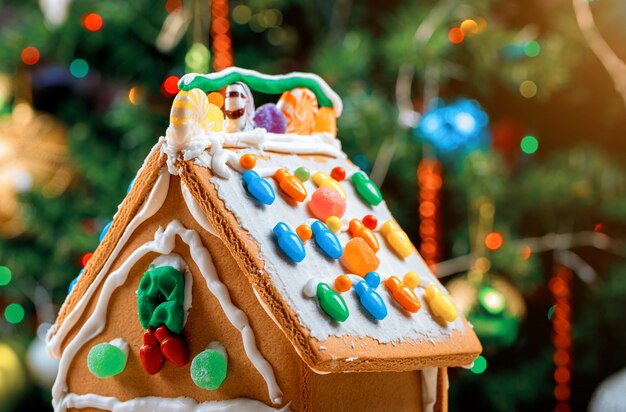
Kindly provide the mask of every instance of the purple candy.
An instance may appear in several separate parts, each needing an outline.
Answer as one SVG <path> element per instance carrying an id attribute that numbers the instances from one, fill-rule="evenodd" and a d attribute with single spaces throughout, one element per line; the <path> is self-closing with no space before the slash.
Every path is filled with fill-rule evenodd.
<path id="1" fill-rule="evenodd" d="M 282 134 L 286 132 L 286 121 L 285 117 L 275 104 L 271 103 L 267 103 L 259 107 L 256 111 L 253 118 L 254 126 L 258 128 L 263 128 L 272 133 Z"/>

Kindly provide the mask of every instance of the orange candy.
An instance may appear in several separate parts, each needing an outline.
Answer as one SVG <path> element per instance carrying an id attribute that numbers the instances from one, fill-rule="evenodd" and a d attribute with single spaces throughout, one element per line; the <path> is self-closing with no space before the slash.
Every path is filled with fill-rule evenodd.
<path id="1" fill-rule="evenodd" d="M 344 247 L 343 254 L 340 259 L 341 262 L 349 272 L 364 277 L 369 272 L 376 271 L 380 263 L 379 259 L 375 253 L 364 239 L 359 237 L 354 237 L 348 241 Z"/>
<path id="2" fill-rule="evenodd" d="M 249 170 L 253 169 L 256 165 L 257 160 L 255 156 L 251 154 L 245 154 L 240 157 L 239 162 L 242 167 L 247 170 Z"/>
<path id="3" fill-rule="evenodd" d="M 385 282 L 386 287 L 392 295 L 395 301 L 399 304 L 406 310 L 412 313 L 416 313 L 421 307 L 421 303 L 415 294 L 408 286 L 404 284 L 395 276 L 390 276 Z"/>
<path id="4" fill-rule="evenodd" d="M 364 239 L 374 252 L 377 252 L 380 248 L 380 246 L 377 238 L 373 231 L 366 227 L 360 220 L 356 219 L 352 219 L 349 223 L 348 232 L 354 237 L 359 237 Z"/>
<path id="5" fill-rule="evenodd" d="M 351 287 L 352 286 L 352 282 L 350 278 L 345 275 L 341 275 L 336 278 L 334 284 L 336 292 L 337 290 L 340 294 L 341 293 L 348 291 Z"/>
<path id="6" fill-rule="evenodd" d="M 316 96 L 311 90 L 304 88 L 297 88 L 290 91 L 284 92 L 280 98 L 277 104 L 278 109 L 285 115 L 287 127 L 287 133 L 292 133 L 306 135 L 311 134 L 316 123 L 316 117 L 318 113 L 318 105 Z"/>
<path id="7" fill-rule="evenodd" d="M 335 113 L 333 109 L 329 107 L 320 107 L 315 118 L 315 122 L 313 130 L 314 133 L 329 133 L 335 138 L 337 134 L 336 119 Z"/>
<path id="8" fill-rule="evenodd" d="M 278 183 L 280 187 L 288 196 L 297 201 L 301 202 L 305 200 L 307 195 L 307 191 L 301 181 L 297 177 L 292 175 L 286 169 L 280 168 L 275 172 L 273 177 Z"/>
<path id="9" fill-rule="evenodd" d="M 217 92 L 213 92 L 209 93 L 208 98 L 209 102 L 215 105 L 219 108 L 221 108 L 224 104 L 224 98 L 221 93 Z"/>
<path id="10" fill-rule="evenodd" d="M 299 225 L 296 229 L 296 233 L 300 239 L 304 242 L 308 241 L 312 236 L 312 230 L 310 226 L 303 224 Z"/>

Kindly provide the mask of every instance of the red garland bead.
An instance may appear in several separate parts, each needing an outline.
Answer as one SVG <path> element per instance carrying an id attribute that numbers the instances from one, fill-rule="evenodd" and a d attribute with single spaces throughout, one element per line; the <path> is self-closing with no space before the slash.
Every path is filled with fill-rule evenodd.
<path id="1" fill-rule="evenodd" d="M 336 167 L 332 169 L 331 173 L 331 177 L 336 180 L 339 181 L 341 181 L 345 179 L 346 175 L 344 168 L 340 167 Z"/>
<path id="2" fill-rule="evenodd" d="M 372 215 L 367 215 L 363 217 L 362 222 L 367 228 L 371 230 L 375 230 L 378 224 L 378 221 L 376 217 Z"/>

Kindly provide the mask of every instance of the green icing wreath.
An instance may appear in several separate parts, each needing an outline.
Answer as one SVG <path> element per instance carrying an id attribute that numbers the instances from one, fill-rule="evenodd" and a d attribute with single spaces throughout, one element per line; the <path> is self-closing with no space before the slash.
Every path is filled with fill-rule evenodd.
<path id="1" fill-rule="evenodd" d="M 184 312 L 183 304 L 184 302 L 184 291 L 185 283 L 183 274 L 172 266 L 163 266 L 146 271 L 140 282 L 137 294 L 138 298 L 138 313 L 140 322 L 144 329 L 148 329 L 150 327 L 157 328 L 164 325 L 171 331 L 177 334 L 181 334 L 183 328 Z"/>

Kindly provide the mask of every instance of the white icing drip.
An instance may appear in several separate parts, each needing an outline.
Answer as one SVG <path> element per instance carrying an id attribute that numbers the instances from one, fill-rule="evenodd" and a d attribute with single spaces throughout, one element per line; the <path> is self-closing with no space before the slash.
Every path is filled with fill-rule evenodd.
<path id="1" fill-rule="evenodd" d="M 81 395 L 73 393 L 69 393 L 64 399 L 59 410 L 65 410 L 68 408 L 93 408 L 118 412 L 152 412 L 156 411 L 179 412 L 239 412 L 243 411 L 256 412 L 270 412 L 281 411 L 286 412 L 290 410 L 288 405 L 280 409 L 273 408 L 255 400 L 244 398 L 233 399 L 222 401 L 211 401 L 199 403 L 190 398 L 182 397 L 175 398 L 145 397 L 122 401 L 114 397 L 107 397 L 95 394 L 85 394 Z"/>
<path id="2" fill-rule="evenodd" d="M 61 355 L 61 344 L 69 332 L 75 325 L 82 315 L 86 307 L 102 280 L 108 272 L 117 256 L 124 247 L 126 243 L 135 230 L 145 221 L 156 213 L 161 207 L 167 197 L 169 186 L 170 175 L 164 170 L 162 170 L 148 198 L 137 215 L 131 221 L 125 229 L 118 243 L 98 274 L 74 308 L 65 318 L 58 331 L 53 328 L 50 329 L 47 335 L 47 344 L 48 350 L 51 356 L 58 359 Z M 67 298 L 64 305 L 68 302 Z"/>
<path id="3" fill-rule="evenodd" d="M 192 216 L 200 225 L 201 227 L 209 233 L 217 237 L 218 235 L 214 228 L 211 225 L 206 216 L 185 184 L 181 180 L 181 189 L 186 205 Z"/>
<path id="4" fill-rule="evenodd" d="M 224 201 L 226 208 L 233 213 L 244 230 L 248 231 L 254 240 L 259 244 L 260 256 L 265 261 L 265 270 L 285 301 L 296 313 L 303 327 L 309 330 L 312 337 L 324 342 L 330 336 L 372 337 L 382 343 L 398 342 L 408 340 L 424 340 L 433 342 L 451 335 L 454 329 L 462 333 L 466 330 L 462 317 L 443 326 L 435 321 L 426 307 L 409 317 L 398 305 L 382 284 L 377 289 L 388 309 L 388 315 L 383 321 L 373 322 L 361 305 L 358 297 L 353 293 L 342 294 L 350 313 L 349 318 L 344 322 L 331 322 L 319 307 L 317 299 L 311 299 L 305 295 L 316 296 L 311 286 L 306 290 L 307 283 L 312 279 L 315 287 L 319 281 L 332 285 L 338 275 L 344 274 L 345 270 L 339 261 L 328 259 L 312 239 L 305 243 L 306 257 L 300 264 L 291 263 L 276 246 L 276 241 L 271 229 L 277 222 L 282 221 L 294 227 L 311 220 L 307 204 L 316 188 L 311 179 L 303 183 L 309 194 L 306 201 L 297 204 L 289 203 L 278 197 L 270 207 L 259 207 L 250 197 L 242 186 L 235 181 L 215 177 L 210 180 L 216 187 L 220 198 Z M 439 284 L 419 255 L 415 253 L 404 259 L 398 258 L 381 235 L 377 234 L 381 247 L 377 255 L 381 261 L 378 271 L 382 282 L 392 275 L 400 276 L 409 271 L 419 273 L 422 285 Z M 329 159 L 323 163 L 296 156 L 271 156 L 267 160 L 260 151 L 248 150 L 245 152 L 258 155 L 255 171 L 279 167 L 292 171 L 302 166 L 312 171 L 317 170 L 329 174 L 333 167 L 342 166 L 348 177 L 359 169 L 343 159 Z M 384 202 L 376 206 L 368 206 L 356 192 L 352 183 L 347 180 L 340 182 L 348 197 L 345 219 L 356 218 L 360 219 L 369 214 L 375 215 L 381 223 L 392 217 Z M 336 234 L 343 246 L 352 237 L 346 232 Z M 424 289 L 415 287 L 414 292 L 423 303 Z M 274 179 L 267 179 L 277 193 L 279 189 Z M 364 278 L 353 276 L 352 281 L 362 281 Z"/>
<path id="5" fill-rule="evenodd" d="M 225 347 L 219 342 L 217 341 L 213 341 L 207 345 L 207 349 L 209 349 L 214 350 L 220 353 L 223 357 L 227 359 L 228 357 Z"/>
<path id="6" fill-rule="evenodd" d="M 128 357 L 129 347 L 128 343 L 121 338 L 116 338 L 108 342 L 112 345 L 120 349 L 125 354 L 126 358 Z"/>
<path id="7" fill-rule="evenodd" d="M 156 258 L 151 264 L 158 268 L 158 267 L 169 266 L 173 267 L 184 275 L 185 286 L 184 287 L 184 297 L 183 306 L 184 314 L 183 325 L 185 325 L 187 321 L 189 312 L 192 306 L 192 290 L 193 282 L 190 270 L 184 260 L 180 255 L 173 253 L 166 255 L 162 255 Z"/>
<path id="8" fill-rule="evenodd" d="M 433 412 L 434 408 L 437 398 L 437 382 L 438 368 L 426 368 L 421 370 L 421 386 L 422 412 Z"/>
<path id="9" fill-rule="evenodd" d="M 322 78 L 317 75 L 310 73 L 294 72 L 283 75 L 271 75 L 263 74 L 253 70 L 238 68 L 240 67 L 230 67 L 218 72 L 207 74 L 198 74 L 192 73 L 184 75 L 180 80 L 183 84 L 188 85 L 197 77 L 202 77 L 211 80 L 218 79 L 230 74 L 231 73 L 239 73 L 243 75 L 251 76 L 270 81 L 282 80 L 297 77 L 310 79 L 316 83 L 322 90 L 324 94 L 332 103 L 337 117 L 341 115 L 343 108 L 342 100 Z"/>
<path id="10" fill-rule="evenodd" d="M 243 343 L 246 353 L 255 367 L 266 381 L 270 398 L 273 403 L 280 403 L 282 395 L 271 366 L 259 351 L 256 345 L 254 334 L 249 324 L 246 314 L 232 303 L 226 286 L 220 281 L 210 255 L 204 246 L 198 233 L 190 229 L 186 229 L 179 221 L 174 220 L 164 229 L 160 228 L 156 233 L 153 240 L 138 247 L 119 268 L 109 274 L 104 282 L 95 308 L 78 333 L 65 349 L 61 358 L 58 375 L 52 390 L 53 396 L 53 405 L 56 411 L 62 411 L 63 399 L 67 390 L 66 381 L 69 367 L 76 354 L 84 344 L 98 335 L 103 331 L 106 324 L 106 317 L 109 301 L 114 291 L 125 283 L 131 268 L 145 255 L 152 252 L 164 255 L 170 254 L 174 250 L 176 235 L 189 246 L 191 256 L 205 278 L 208 288 L 217 299 L 222 309 L 229 320 L 241 333 Z M 95 281 L 92 285 L 98 285 Z"/>

